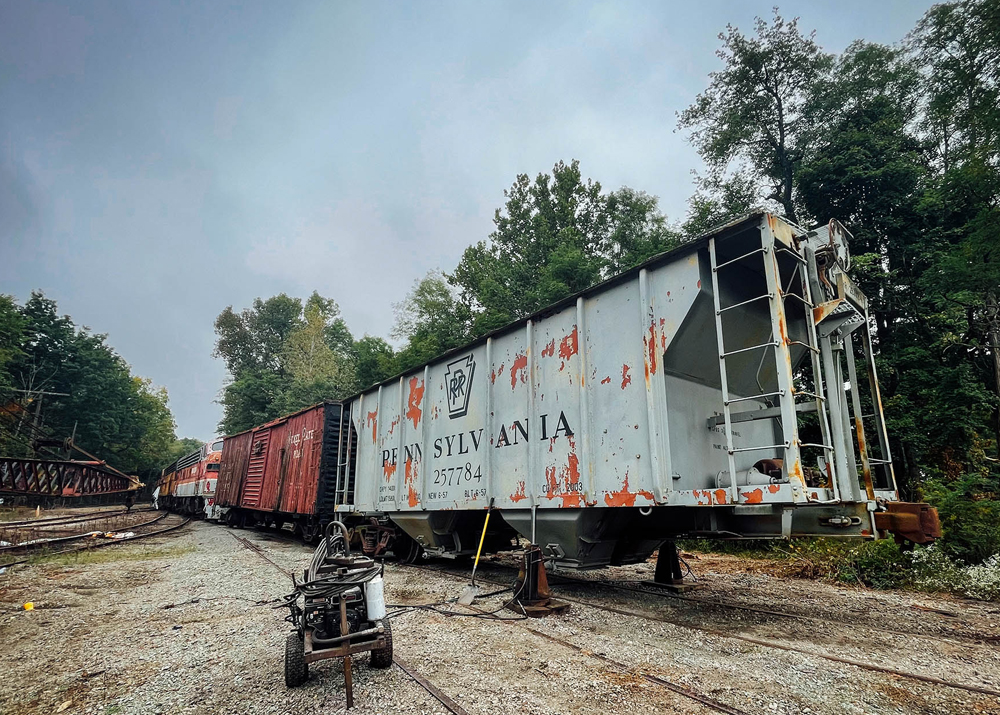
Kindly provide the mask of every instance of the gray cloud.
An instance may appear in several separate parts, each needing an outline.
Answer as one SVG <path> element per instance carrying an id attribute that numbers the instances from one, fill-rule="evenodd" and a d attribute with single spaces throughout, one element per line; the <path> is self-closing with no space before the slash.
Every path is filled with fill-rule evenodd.
<path id="1" fill-rule="evenodd" d="M 658 3 L 211 3 L 189 8 L 167 3 L 64 2 L 6 3 L 0 6 L 0 290 L 24 299 L 32 288 L 42 288 L 78 321 L 104 333 L 139 373 L 168 388 L 181 435 L 209 437 L 221 413 L 214 401 L 225 374 L 212 355 L 214 318 L 222 308 L 283 291 L 303 297 L 314 289 L 338 300 L 353 332 L 388 335 L 393 306 L 428 269 L 453 267 L 465 246 L 489 235 L 493 213 L 516 174 L 546 171 L 558 160 L 580 159 L 585 173 L 612 189 L 624 184 L 656 194 L 669 217 L 681 218 L 698 158 L 675 130 L 675 112 L 689 104 L 716 65 L 717 34 L 729 21 L 748 30 L 755 14 L 769 14 L 771 4 L 708 0 L 695 6 Z M 836 5 L 796 2 L 783 7 L 785 16 L 798 15 L 829 50 L 840 50 L 857 37 L 892 43 L 902 38 L 930 3 L 848 1 Z"/>

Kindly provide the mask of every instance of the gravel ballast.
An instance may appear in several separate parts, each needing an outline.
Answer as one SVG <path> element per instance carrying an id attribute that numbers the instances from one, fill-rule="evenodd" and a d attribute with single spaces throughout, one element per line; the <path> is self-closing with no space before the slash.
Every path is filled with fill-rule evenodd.
<path id="1" fill-rule="evenodd" d="M 693 565 L 702 585 L 695 597 L 820 616 L 822 621 L 798 621 L 593 586 L 555 586 L 567 596 L 636 615 L 613 614 L 574 600 L 568 612 L 545 619 L 499 621 L 420 610 L 403 612 L 392 622 L 396 653 L 470 713 L 709 713 L 713 710 L 641 677 L 655 675 L 748 713 L 1000 713 L 1000 698 L 928 684 L 731 638 L 735 634 L 1000 690 L 1000 659 L 996 642 L 976 640 L 977 634 L 999 634 L 1000 607 L 918 594 L 877 592 L 740 572 L 708 560 Z M 343 678 L 339 660 L 312 664 L 307 685 L 287 690 L 282 673 L 287 610 L 272 607 L 290 588 L 288 577 L 234 540 L 225 527 L 198 521 L 176 533 L 94 552 L 94 556 L 9 570 L 0 577 L 0 673 L 0 712 L 21 715 L 58 712 L 100 715 L 174 713 L 334 713 L 344 711 Z M 366 655 L 354 659 L 355 713 L 444 713 L 448 710 L 398 668 L 370 670 Z M 402 605 L 434 603 L 456 598 L 463 588 L 461 578 L 389 564 L 386 569 L 387 602 Z M 298 573 L 308 562 L 312 549 L 268 532 L 234 531 L 256 542 L 278 565 Z M 651 564 L 596 572 L 591 578 L 635 580 L 650 575 Z M 484 579 L 510 581 L 511 556 L 480 566 Z M 489 612 L 503 604 L 502 595 L 477 601 L 476 607 Z M 577 650 L 545 638 L 530 629 L 567 641 Z M 627 666 L 614 667 L 599 655 Z M 880 633 L 879 624 L 897 633 Z"/>

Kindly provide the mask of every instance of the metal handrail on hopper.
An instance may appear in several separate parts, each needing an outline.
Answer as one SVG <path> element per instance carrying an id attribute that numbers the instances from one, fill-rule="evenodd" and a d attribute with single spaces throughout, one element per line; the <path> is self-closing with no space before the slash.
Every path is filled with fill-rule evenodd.
<path id="1" fill-rule="evenodd" d="M 825 408 L 826 398 L 824 394 L 817 335 L 811 314 L 813 306 L 807 276 L 799 274 L 800 267 L 809 265 L 807 259 L 788 247 L 777 245 L 770 229 L 762 224 L 761 239 L 765 245 L 717 265 L 715 238 L 709 241 L 709 245 L 720 369 L 720 380 L 723 393 L 723 420 L 725 424 L 727 456 L 732 477 L 729 487 L 731 502 L 738 503 L 739 496 L 734 455 L 738 453 L 774 449 L 784 449 L 787 464 L 787 452 L 794 445 L 797 450 L 806 447 L 824 449 L 827 464 L 832 462 L 833 447 L 829 436 L 830 430 Z M 726 357 L 774 346 L 776 364 L 780 366 L 779 351 L 788 349 L 791 344 L 805 347 L 809 352 L 817 392 L 795 391 L 793 384 L 787 397 L 784 390 L 745 397 L 730 398 Z M 777 396 L 780 403 L 790 398 L 793 404 L 780 408 L 778 414 L 768 418 L 783 423 L 781 411 L 790 410 L 794 416 L 798 413 L 796 394 L 808 396 L 816 403 L 816 409 L 820 414 L 820 426 L 823 438 L 822 443 L 802 443 L 798 438 L 797 424 L 782 428 L 786 438 L 784 444 L 736 448 L 733 442 L 731 404 Z M 759 345 L 727 351 L 723 334 L 722 313 L 766 298 L 771 306 L 772 332 L 775 320 L 784 322 L 785 299 L 793 295 L 804 309 L 809 342 L 773 340 Z M 762 254 L 765 276 L 769 284 L 769 292 L 724 308 L 721 304 L 718 276 L 719 270 L 757 254 Z M 780 266 L 776 258 L 779 253 L 787 253 L 798 263 L 788 280 L 789 290 L 798 274 L 803 295 L 784 289 Z M 836 479 L 831 481 L 835 503 L 841 499 Z M 778 311 L 773 301 L 780 296 L 782 309 Z M 773 250 L 775 258 L 769 263 L 765 256 Z M 802 489 L 806 501 L 817 501 L 810 499 L 806 490 Z"/>

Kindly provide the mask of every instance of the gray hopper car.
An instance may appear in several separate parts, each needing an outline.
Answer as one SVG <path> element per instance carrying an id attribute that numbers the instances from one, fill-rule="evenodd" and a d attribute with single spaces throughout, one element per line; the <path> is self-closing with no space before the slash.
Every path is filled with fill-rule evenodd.
<path id="1" fill-rule="evenodd" d="M 345 515 L 388 518 L 431 555 L 456 556 L 475 552 L 487 505 L 499 510 L 487 546 L 508 543 L 516 533 L 541 546 L 548 557 L 568 568 L 589 568 L 644 560 L 665 540 L 685 536 L 728 538 L 784 538 L 807 535 L 877 538 L 888 530 L 919 542 L 932 539 L 936 526 L 926 505 L 899 505 L 869 336 L 866 298 L 849 277 L 848 234 L 838 222 L 809 232 L 765 212 L 736 220 L 707 235 L 344 402 L 358 440 L 339 459 L 335 509 Z"/>

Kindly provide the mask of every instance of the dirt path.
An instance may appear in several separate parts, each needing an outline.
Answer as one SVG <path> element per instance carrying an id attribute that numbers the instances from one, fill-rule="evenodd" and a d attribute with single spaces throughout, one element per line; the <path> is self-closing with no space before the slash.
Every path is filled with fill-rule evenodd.
<path id="1" fill-rule="evenodd" d="M 566 596 L 611 605 L 638 615 L 615 615 L 578 603 L 560 617 L 524 622 L 448 616 L 423 610 L 407 612 L 392 621 L 397 654 L 471 713 L 710 713 L 710 709 L 640 677 L 639 671 L 619 670 L 594 656 L 600 654 L 693 689 L 747 713 L 1000 713 L 1000 699 L 912 681 L 695 630 L 692 626 L 710 627 L 931 674 L 1000 687 L 1000 660 L 997 645 L 975 641 L 975 634 L 1000 634 L 1000 607 L 918 595 L 874 592 L 745 573 L 704 560 L 693 564 L 703 584 L 693 597 L 820 615 L 824 622 L 802 622 L 640 594 L 613 592 L 602 586 L 560 586 Z M 100 715 L 154 713 L 329 713 L 343 710 L 341 665 L 331 660 L 312 666 L 310 681 L 300 689 L 286 690 L 282 675 L 283 642 L 289 628 L 271 602 L 288 592 L 288 581 L 275 568 L 239 545 L 223 527 L 196 522 L 175 536 L 101 550 L 90 557 L 12 571 L 0 577 L 0 673 L 0 712 L 21 715 L 56 712 Z M 355 670 L 356 713 L 442 713 L 445 708 L 397 668 L 371 670 L 362 656 Z M 445 575 L 390 565 L 386 570 L 388 602 L 401 605 L 444 601 L 461 593 L 462 581 Z M 309 559 L 309 548 L 260 532 L 243 532 L 286 569 L 300 570 Z M 638 579 L 651 567 L 639 566 L 599 572 L 594 578 Z M 877 632 L 880 623 L 891 629 L 962 639 L 959 643 Z M 510 572 L 488 565 L 483 574 L 502 581 Z M 576 651 L 542 637 L 547 633 L 579 646 Z M 489 611 L 501 604 L 499 596 L 476 604 Z M 26 600 L 36 603 L 34 611 L 19 610 Z"/>

